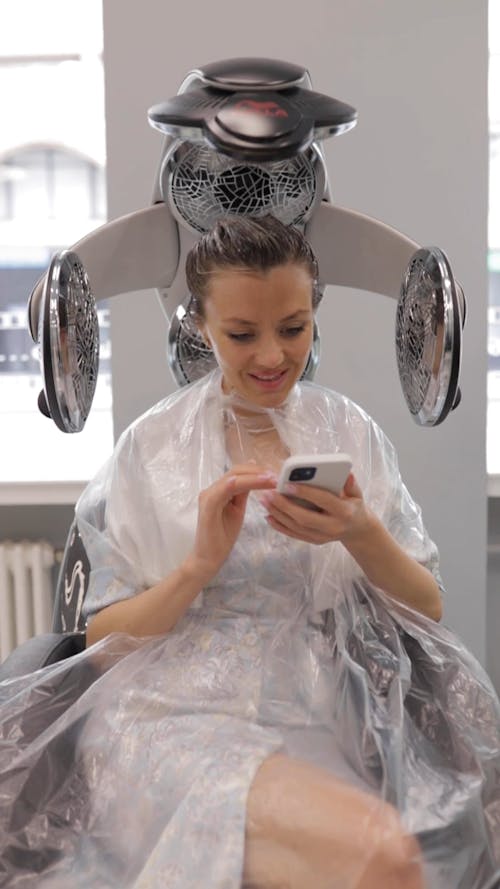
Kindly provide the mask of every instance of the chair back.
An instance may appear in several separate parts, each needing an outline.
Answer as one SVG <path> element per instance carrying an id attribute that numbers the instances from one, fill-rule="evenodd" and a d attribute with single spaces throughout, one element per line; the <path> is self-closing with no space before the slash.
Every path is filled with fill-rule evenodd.
<path id="1" fill-rule="evenodd" d="M 82 608 L 89 582 L 90 565 L 78 528 L 75 517 L 71 526 L 67 539 L 57 583 L 54 606 L 53 625 L 52 630 L 57 633 L 84 632 L 85 626 L 82 617 Z"/>

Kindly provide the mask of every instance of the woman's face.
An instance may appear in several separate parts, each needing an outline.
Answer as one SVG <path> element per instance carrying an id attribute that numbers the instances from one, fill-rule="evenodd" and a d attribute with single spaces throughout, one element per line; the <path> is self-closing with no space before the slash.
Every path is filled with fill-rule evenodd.
<path id="1" fill-rule="evenodd" d="M 203 302 L 204 316 L 199 325 L 203 335 L 212 348 L 223 375 L 223 388 L 225 392 L 235 390 L 246 399 L 261 407 L 275 407 L 282 403 L 304 370 L 312 345 L 314 317 L 312 306 L 312 279 L 308 270 L 300 264 L 288 263 L 273 268 L 263 273 L 252 270 L 222 269 L 211 276 L 208 292 Z"/>

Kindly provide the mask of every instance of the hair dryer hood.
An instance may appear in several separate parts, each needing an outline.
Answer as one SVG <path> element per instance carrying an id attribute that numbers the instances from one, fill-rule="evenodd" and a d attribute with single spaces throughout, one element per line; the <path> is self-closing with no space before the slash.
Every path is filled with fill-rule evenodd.
<path id="1" fill-rule="evenodd" d="M 355 125 L 358 115 L 353 107 L 337 100 L 311 91 L 307 71 L 295 65 L 274 60 L 245 58 L 228 60 L 206 66 L 190 73 L 184 82 L 178 95 L 149 109 L 148 115 L 151 125 L 167 135 L 190 141 L 207 141 L 218 151 L 240 160 L 257 161 L 275 161 L 294 156 L 314 141 L 347 131 Z"/>
<path id="2" fill-rule="evenodd" d="M 152 205 L 106 224 L 54 258 L 50 271 L 36 284 L 29 303 L 30 330 L 41 348 L 44 393 L 39 406 L 67 433 L 82 429 L 91 406 L 98 366 L 98 334 L 94 302 L 127 292 L 156 288 L 169 323 L 167 353 L 173 376 L 182 385 L 201 376 L 214 362 L 190 321 L 184 268 L 186 254 L 198 237 L 223 215 L 272 213 L 286 223 L 301 226 L 318 259 L 320 288 L 329 284 L 365 290 L 393 298 L 397 304 L 396 350 L 401 384 L 409 410 L 417 423 L 434 427 L 461 401 L 458 384 L 465 305 L 463 291 L 453 277 L 448 260 L 438 248 L 425 249 L 395 229 L 374 218 L 332 204 L 320 139 L 351 130 L 358 118 L 354 107 L 313 91 L 308 72 L 300 66 L 271 59 L 242 58 L 219 61 L 190 71 L 176 96 L 149 109 L 149 122 L 166 136 L 155 181 Z M 318 328 L 306 375 L 313 377 L 321 353 Z"/>

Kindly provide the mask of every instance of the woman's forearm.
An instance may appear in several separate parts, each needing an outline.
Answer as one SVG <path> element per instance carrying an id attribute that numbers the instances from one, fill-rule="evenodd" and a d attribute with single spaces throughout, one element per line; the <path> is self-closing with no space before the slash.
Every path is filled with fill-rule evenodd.
<path id="1" fill-rule="evenodd" d="M 386 594 L 437 621 L 442 617 L 442 606 L 439 586 L 432 573 L 403 550 L 376 516 L 371 515 L 368 529 L 362 534 L 343 543 L 360 566 L 371 583 L 383 590 Z"/>
<path id="2" fill-rule="evenodd" d="M 139 637 L 165 634 L 173 628 L 199 593 L 216 574 L 229 555 L 242 527 L 248 495 L 252 491 L 271 489 L 275 484 L 275 476 L 253 462 L 234 466 L 199 495 L 198 519 L 193 549 L 181 566 L 156 585 L 137 594 L 133 597 L 103 609 L 90 621 L 87 631 L 88 644 L 92 644 L 113 632 L 120 632 Z"/>
<path id="3" fill-rule="evenodd" d="M 188 559 L 177 569 L 156 585 L 137 594 L 133 597 L 113 604 L 103 609 L 92 618 L 87 628 L 87 646 L 91 645 L 113 632 L 119 632 L 138 637 L 161 635 L 170 631 L 187 610 L 208 580 L 196 564 Z"/>

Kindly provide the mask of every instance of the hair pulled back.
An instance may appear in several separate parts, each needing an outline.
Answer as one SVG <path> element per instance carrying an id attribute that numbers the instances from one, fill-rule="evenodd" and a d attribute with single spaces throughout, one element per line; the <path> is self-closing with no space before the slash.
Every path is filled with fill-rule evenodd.
<path id="1" fill-rule="evenodd" d="M 190 311 L 194 316 L 204 317 L 203 301 L 207 294 L 212 275 L 223 269 L 248 270 L 264 273 L 275 267 L 289 263 L 296 263 L 303 266 L 310 272 L 312 287 L 312 307 L 316 308 L 321 298 L 318 286 L 318 264 L 311 247 L 300 231 L 293 226 L 284 224 L 271 215 L 261 217 L 243 216 L 234 216 L 220 219 L 211 230 L 203 235 L 189 251 L 186 262 L 186 281 L 191 296 Z"/>

